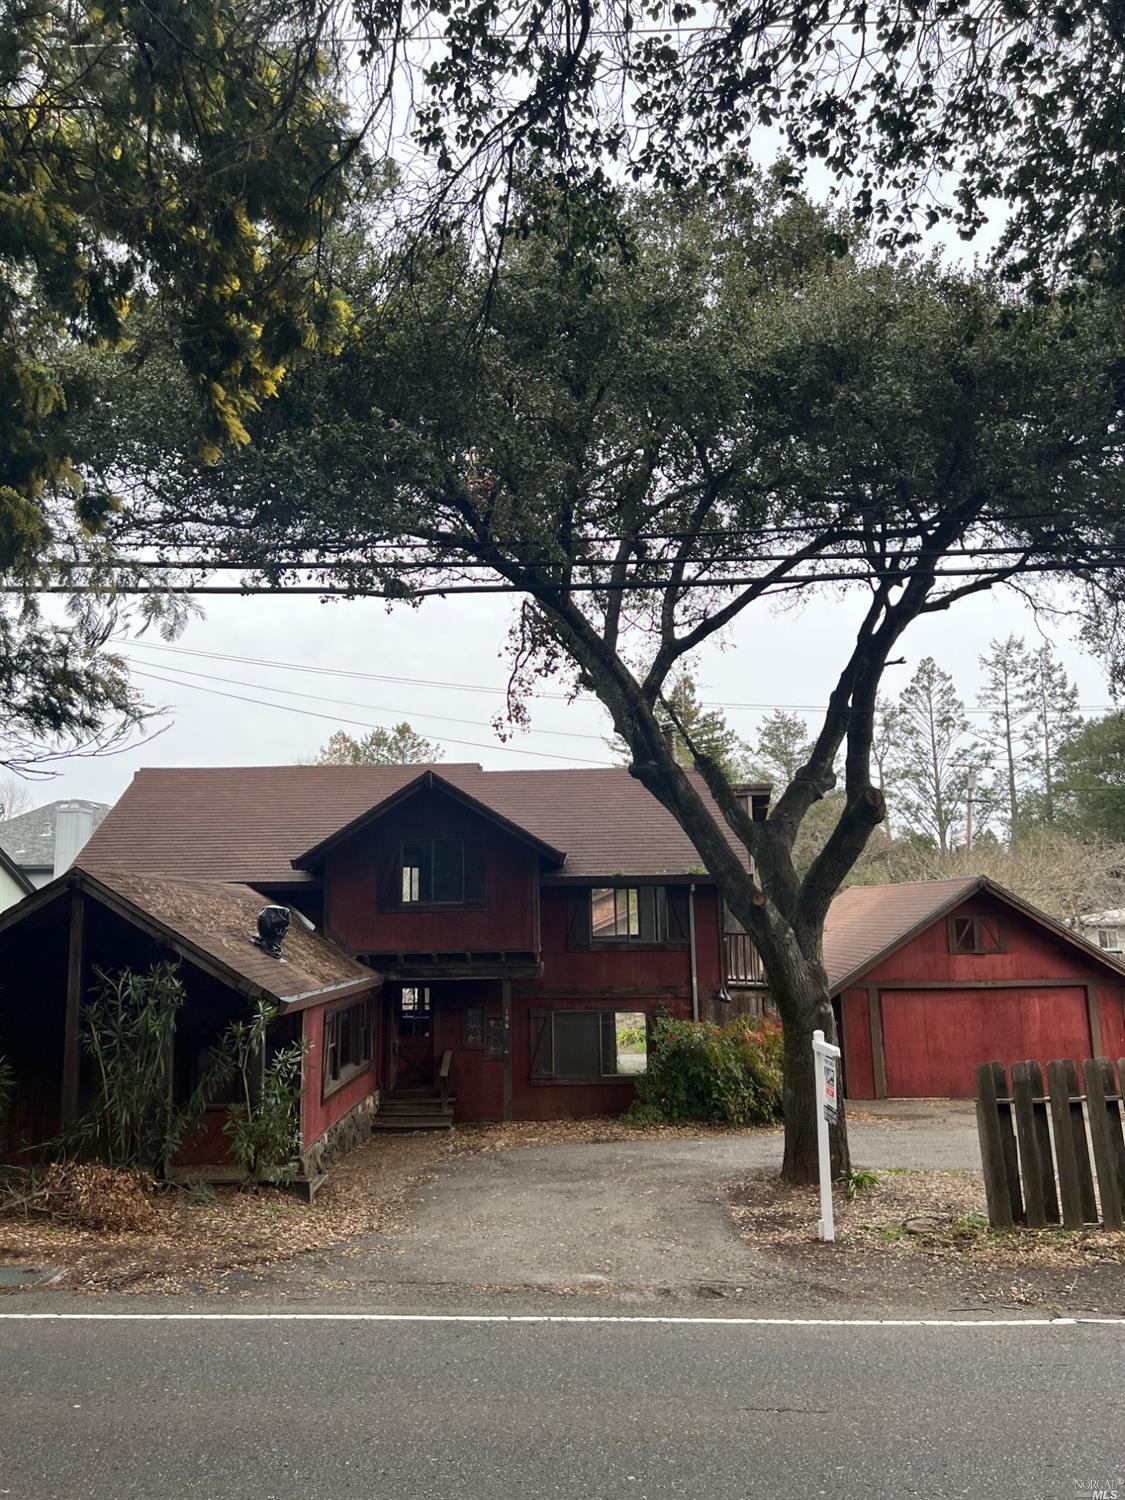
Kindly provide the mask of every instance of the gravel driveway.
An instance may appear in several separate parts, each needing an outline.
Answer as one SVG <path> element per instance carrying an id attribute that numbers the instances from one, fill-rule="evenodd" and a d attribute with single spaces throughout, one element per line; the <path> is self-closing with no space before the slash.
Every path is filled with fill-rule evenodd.
<path id="1" fill-rule="evenodd" d="M 755 1255 L 736 1234 L 728 1209 L 727 1183 L 753 1169 L 780 1164 L 782 1137 L 780 1131 L 685 1139 L 644 1139 L 603 1144 L 566 1144 L 487 1152 L 453 1160 L 420 1190 L 403 1234 L 369 1236 L 342 1253 L 313 1258 L 300 1274 L 313 1286 L 381 1290 L 478 1288 L 608 1290 L 645 1296 L 697 1292 L 702 1288 L 775 1291 L 785 1273 Z M 895 1101 L 861 1108 L 851 1126 L 852 1156 L 857 1167 L 959 1169 L 980 1168 L 972 1104 L 957 1102 Z M 292 1265 L 285 1273 L 288 1291 L 295 1292 Z"/>

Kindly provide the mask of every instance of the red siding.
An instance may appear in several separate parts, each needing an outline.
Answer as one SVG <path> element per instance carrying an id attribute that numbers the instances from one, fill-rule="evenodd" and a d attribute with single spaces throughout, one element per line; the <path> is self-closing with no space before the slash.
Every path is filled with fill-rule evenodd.
<path id="1" fill-rule="evenodd" d="M 303 1012 L 303 1035 L 309 1045 L 304 1061 L 303 1076 L 303 1093 L 301 1103 L 302 1148 L 307 1149 L 333 1124 L 364 1098 L 378 1087 L 381 1063 L 381 1041 L 383 1030 L 380 1001 L 374 998 L 373 1036 L 374 1056 L 371 1068 L 353 1078 L 326 1098 L 322 1098 L 323 1080 L 322 1075 L 324 1020 L 327 1013 L 335 1007 L 329 1005 L 310 1008 Z"/>
<path id="2" fill-rule="evenodd" d="M 843 1046 L 845 1083 L 848 1097 L 856 1099 L 870 1099 L 876 1096 L 871 1043 L 868 991 L 852 989 L 845 992 L 842 999 Z"/>
<path id="3" fill-rule="evenodd" d="M 1030 986 L 1026 989 L 972 990 L 885 990 L 881 992 L 888 1095 L 892 1097 L 931 1097 L 972 1098 L 975 1092 L 974 1068 L 979 1062 L 997 1060 L 1008 1067 L 1017 1060 L 1037 1059 L 1044 1069 L 1050 1059 L 1070 1057 L 1079 1060 L 1091 1054 L 1085 989 L 1056 987 L 1038 990 Z"/>
<path id="4" fill-rule="evenodd" d="M 325 866 L 325 919 L 327 933 L 357 951 L 538 950 L 538 856 L 533 849 L 479 816 L 436 794 L 420 794 L 327 855 Z M 456 837 L 485 844 L 485 902 L 483 907 L 421 910 L 380 910 L 380 874 L 392 861 L 403 838 Z"/>
<path id="5" fill-rule="evenodd" d="M 996 954 L 950 954 L 946 918 L 941 918 L 861 977 L 861 984 L 880 990 L 887 1089 L 889 1096 L 973 1097 L 975 1065 L 981 1061 L 1070 1058 L 1080 1061 L 1096 1049 L 1113 1058 L 1125 1052 L 1125 982 L 1115 981 L 1098 961 L 1033 920 L 982 892 L 958 906 L 956 915 L 1003 913 L 1008 951 Z M 844 1044 L 849 1095 L 858 1099 L 875 1097 L 866 989 L 854 989 L 843 996 Z M 1085 985 L 1096 987 L 1101 1035 L 1091 1043 Z"/>

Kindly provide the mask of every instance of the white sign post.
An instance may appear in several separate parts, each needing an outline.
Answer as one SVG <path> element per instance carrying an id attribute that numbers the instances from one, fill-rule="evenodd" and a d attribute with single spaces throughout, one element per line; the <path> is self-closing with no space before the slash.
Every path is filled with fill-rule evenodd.
<path id="1" fill-rule="evenodd" d="M 821 1217 L 817 1227 L 821 1241 L 834 1242 L 834 1223 L 829 1138 L 829 1125 L 838 1120 L 837 1061 L 841 1055 L 839 1047 L 826 1042 L 823 1030 L 814 1031 L 812 1041 L 815 1071 Z"/>

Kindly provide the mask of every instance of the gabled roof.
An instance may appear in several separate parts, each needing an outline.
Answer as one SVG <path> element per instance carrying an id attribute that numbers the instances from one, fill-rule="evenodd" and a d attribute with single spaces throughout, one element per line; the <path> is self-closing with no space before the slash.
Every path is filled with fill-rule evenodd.
<path id="1" fill-rule="evenodd" d="M 300 766 L 158 769 L 141 770 L 82 852 L 82 866 L 93 872 L 120 870 L 194 879 L 252 883 L 265 887 L 290 885 L 313 878 L 295 871 L 291 863 L 412 783 L 426 768 L 553 850 L 566 852 L 563 877 L 684 875 L 700 869 L 700 857 L 678 823 L 625 768 L 485 771 L 476 765 L 444 763 L 436 766 Z"/>
<path id="2" fill-rule="evenodd" d="M 319 865 L 328 851 L 383 817 L 392 810 L 423 791 L 438 790 L 531 847 L 556 868 L 565 862 L 565 853 L 549 844 L 433 770 L 427 768 L 405 785 L 383 799 L 312 848 L 292 860 L 295 869 L 312 869 Z"/>
<path id="3" fill-rule="evenodd" d="M 21 869 L 53 870 L 55 851 L 55 825 L 59 807 L 64 805 L 78 807 L 90 812 L 95 830 L 110 810 L 108 804 L 78 799 L 61 799 L 0 821 L 0 846 Z"/>
<path id="4" fill-rule="evenodd" d="M 850 887 L 833 899 L 825 925 L 824 958 L 831 993 L 837 994 L 934 923 L 948 915 L 970 897 L 983 891 L 1044 927 L 1059 938 L 1123 976 L 1125 965 L 1036 907 L 983 876 L 933 881 Z"/>
<path id="5" fill-rule="evenodd" d="M 283 942 L 283 959 L 274 959 L 251 942 L 263 899 L 245 886 L 161 878 L 117 872 L 101 872 L 96 876 L 76 866 L 0 915 L 0 937 L 34 914 L 77 888 L 191 962 L 250 997 L 262 996 L 290 1009 L 371 989 L 380 984 L 380 976 L 328 939 L 294 920 Z"/>

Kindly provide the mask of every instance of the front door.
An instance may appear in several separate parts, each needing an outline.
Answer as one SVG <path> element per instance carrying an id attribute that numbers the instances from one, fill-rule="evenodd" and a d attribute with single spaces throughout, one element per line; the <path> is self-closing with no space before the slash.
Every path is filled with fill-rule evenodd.
<path id="1" fill-rule="evenodd" d="M 428 986 L 403 986 L 399 993 L 396 1010 L 395 1072 L 393 1086 L 399 1088 L 433 1087 L 434 1078 L 434 1035 L 431 991 Z"/>

